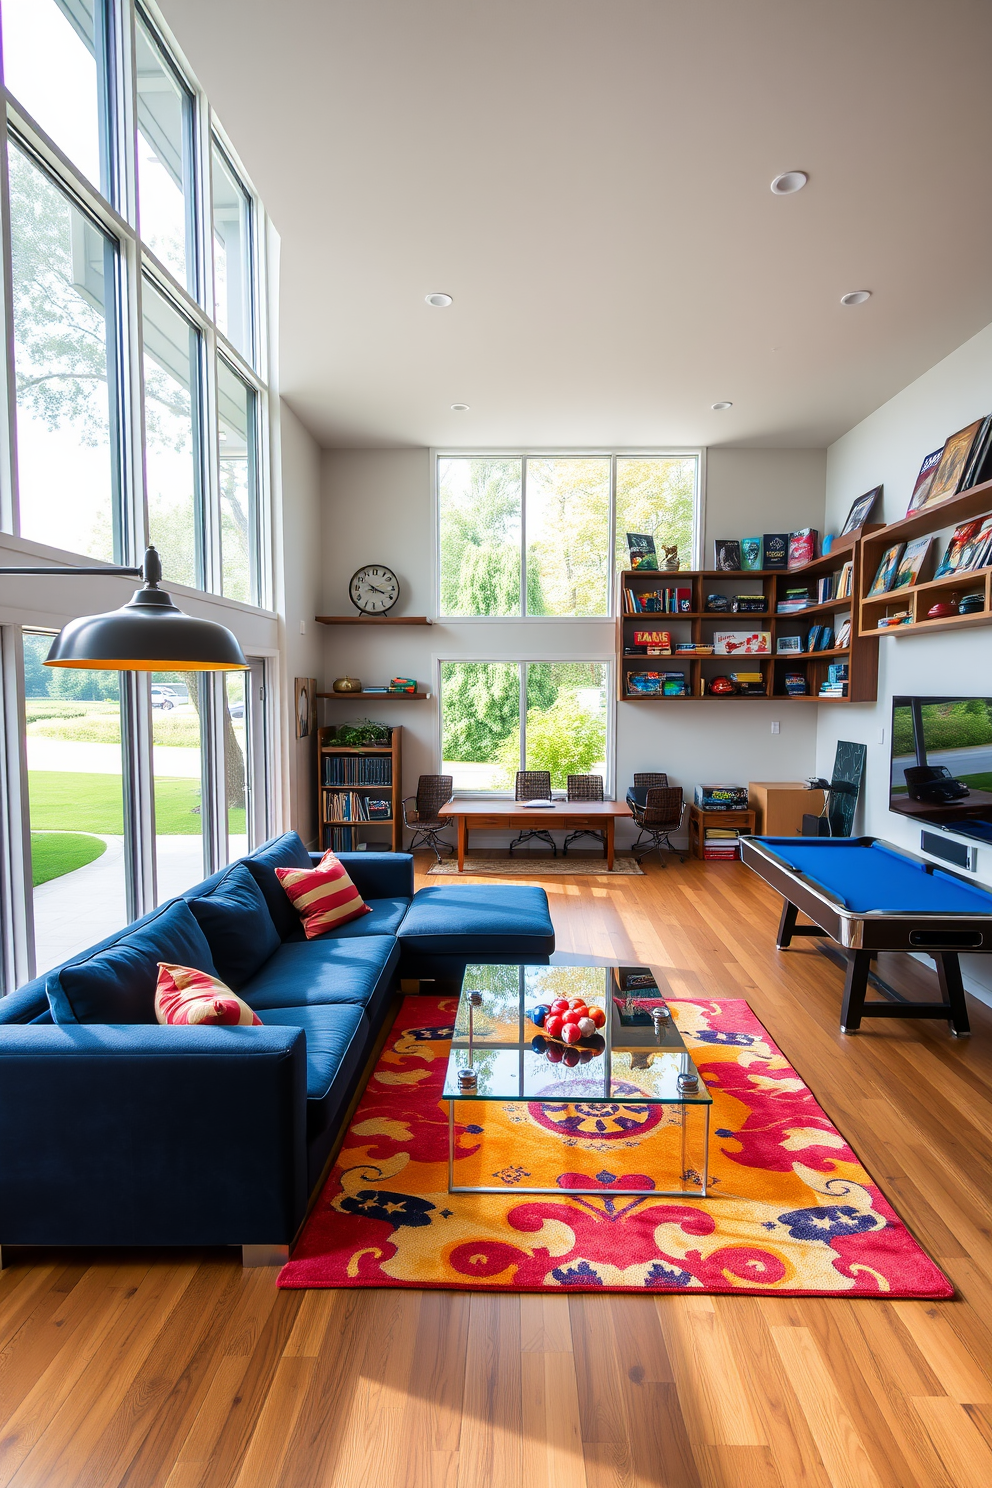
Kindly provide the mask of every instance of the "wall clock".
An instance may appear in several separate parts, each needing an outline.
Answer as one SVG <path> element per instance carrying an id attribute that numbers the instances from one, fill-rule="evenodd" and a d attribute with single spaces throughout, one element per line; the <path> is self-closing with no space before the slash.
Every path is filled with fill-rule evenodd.
<path id="1" fill-rule="evenodd" d="M 370 564 L 362 567 L 353 576 L 349 585 L 349 594 L 353 603 L 362 614 L 372 616 L 386 614 L 394 607 L 399 598 L 400 586 L 395 574 L 387 567 L 381 564 Z"/>

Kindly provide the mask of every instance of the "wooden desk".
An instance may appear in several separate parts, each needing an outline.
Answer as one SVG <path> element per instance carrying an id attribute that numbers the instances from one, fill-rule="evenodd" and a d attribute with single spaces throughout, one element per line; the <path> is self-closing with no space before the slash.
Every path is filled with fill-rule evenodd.
<path id="1" fill-rule="evenodd" d="M 509 830 L 582 830 L 604 831 L 606 839 L 606 871 L 613 868 L 615 825 L 617 818 L 629 818 L 632 813 L 625 801 L 557 802 L 553 808 L 525 808 L 518 802 L 506 800 L 451 800 L 441 807 L 439 816 L 456 818 L 458 835 L 458 869 L 463 872 L 469 830 L 486 829 Z"/>

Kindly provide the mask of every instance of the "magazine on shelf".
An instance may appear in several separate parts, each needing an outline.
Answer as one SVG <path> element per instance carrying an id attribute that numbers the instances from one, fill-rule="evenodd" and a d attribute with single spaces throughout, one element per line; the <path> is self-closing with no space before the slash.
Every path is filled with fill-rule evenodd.
<path id="1" fill-rule="evenodd" d="M 943 446 L 926 456 L 920 468 L 906 514 L 907 516 L 922 508 L 926 503 L 937 467 L 943 451 Z"/>

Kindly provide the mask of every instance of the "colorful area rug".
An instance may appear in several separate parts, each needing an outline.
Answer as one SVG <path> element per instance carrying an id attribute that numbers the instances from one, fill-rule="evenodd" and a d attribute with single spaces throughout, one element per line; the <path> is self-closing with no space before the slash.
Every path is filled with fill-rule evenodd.
<path id="1" fill-rule="evenodd" d="M 447 1193 L 448 1113 L 441 1092 L 456 999 L 408 995 L 350 1126 L 339 1157 L 291 1259 L 279 1276 L 280 1287 L 398 1287 L 522 1291 L 588 1290 L 928 1298 L 949 1298 L 954 1289 L 913 1238 L 743 1000 L 686 1000 L 669 1004 L 713 1100 L 709 1170 L 714 1198 L 658 1197 L 650 1189 L 673 1187 L 681 1166 L 681 1129 L 670 1108 L 635 1104 L 613 1106 L 491 1103 L 484 1112 L 466 1101 L 456 1108 L 456 1181 L 462 1184 L 509 1183 L 506 1197 Z M 561 1196 L 514 1195 L 512 1184 L 561 1187 Z M 603 1197 L 568 1196 L 568 1187 L 598 1187 Z M 644 1186 L 644 1197 L 612 1197 L 609 1190 Z"/>

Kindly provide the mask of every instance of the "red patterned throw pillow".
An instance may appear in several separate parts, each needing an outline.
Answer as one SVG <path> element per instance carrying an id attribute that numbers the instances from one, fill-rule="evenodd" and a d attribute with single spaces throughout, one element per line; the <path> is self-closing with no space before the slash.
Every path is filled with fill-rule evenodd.
<path id="1" fill-rule="evenodd" d="M 158 1023 L 177 1025 L 261 1025 L 261 1021 L 247 1004 L 218 979 L 196 969 L 165 963 L 158 963 L 159 968 L 154 1007 Z"/>
<path id="2" fill-rule="evenodd" d="M 306 938 L 313 938 L 371 911 L 370 906 L 366 905 L 343 865 L 329 850 L 317 865 L 310 869 L 276 868 L 275 872 L 287 895 L 301 917 Z"/>

